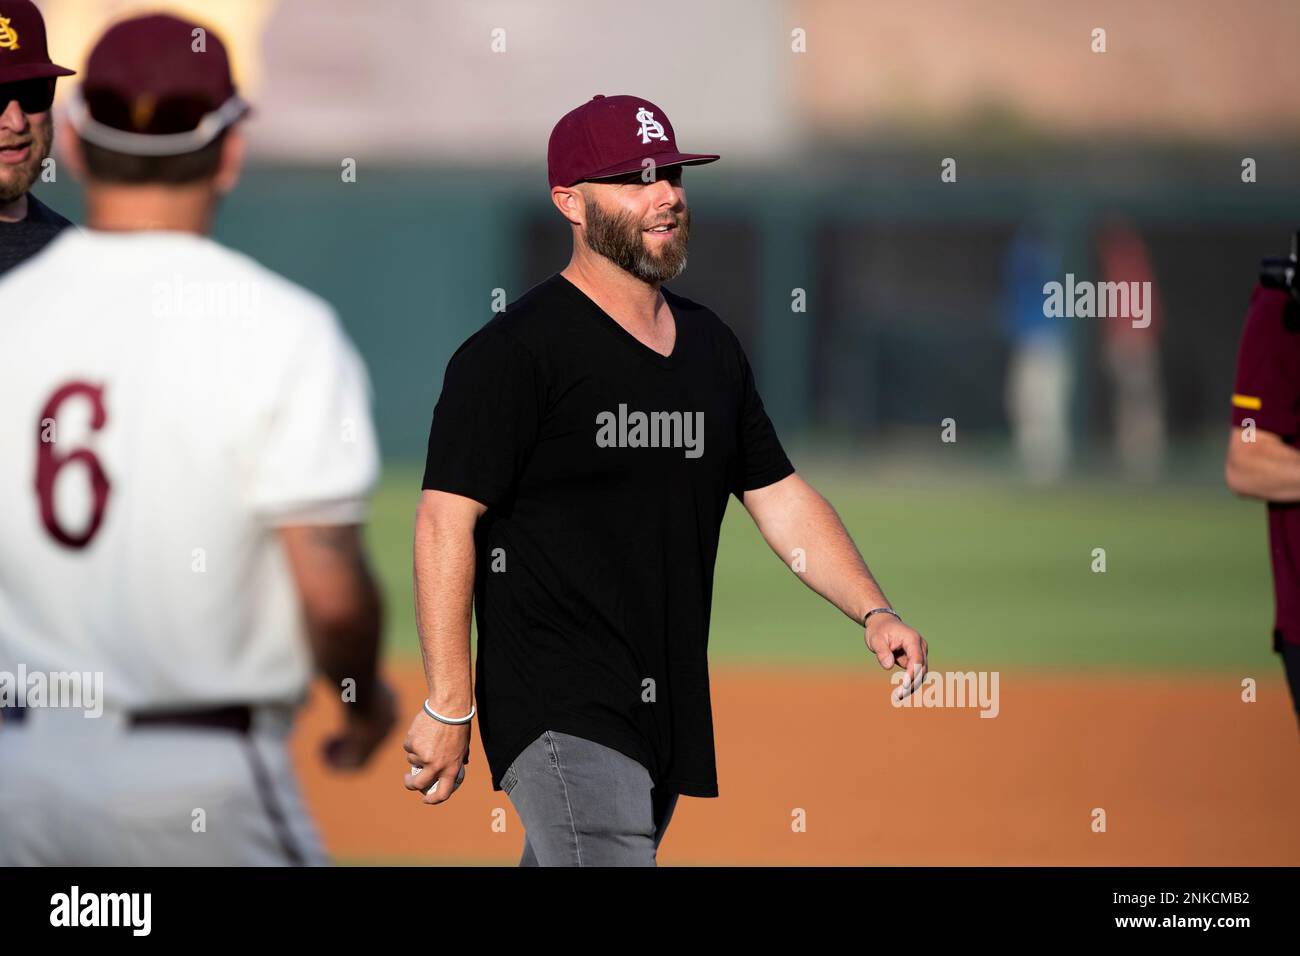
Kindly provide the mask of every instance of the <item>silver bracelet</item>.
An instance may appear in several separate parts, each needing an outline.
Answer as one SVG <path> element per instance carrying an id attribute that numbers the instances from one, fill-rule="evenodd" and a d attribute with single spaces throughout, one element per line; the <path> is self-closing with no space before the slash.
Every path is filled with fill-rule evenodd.
<path id="1" fill-rule="evenodd" d="M 886 613 L 894 616 L 901 621 L 901 616 L 897 611 L 890 607 L 879 607 L 871 610 L 866 613 L 861 621 L 864 627 L 871 615 L 880 612 Z"/>
<path id="2" fill-rule="evenodd" d="M 892 615 L 901 621 L 901 615 L 896 611 L 889 607 L 881 607 L 872 609 L 865 614 L 862 620 L 862 624 L 865 630 L 868 620 L 874 613 L 886 613 Z M 867 649 L 872 653 L 876 653 L 871 647 L 868 638 L 866 642 Z"/>
<path id="3" fill-rule="evenodd" d="M 445 717 L 439 714 L 432 708 L 426 698 L 423 705 L 424 712 L 431 717 L 441 722 L 449 724 L 464 724 L 470 722 L 476 712 L 476 708 L 472 703 L 470 713 L 462 718 L 453 718 Z"/>

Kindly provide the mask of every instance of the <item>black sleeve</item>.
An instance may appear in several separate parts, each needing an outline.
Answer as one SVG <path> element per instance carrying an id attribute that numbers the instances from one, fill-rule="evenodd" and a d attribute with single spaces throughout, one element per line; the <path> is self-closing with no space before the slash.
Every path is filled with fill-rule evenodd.
<path id="1" fill-rule="evenodd" d="M 485 327 L 464 343 L 450 359 L 431 424 L 423 484 L 423 489 L 444 491 L 472 498 L 488 506 L 499 505 L 511 495 L 520 473 L 535 444 L 541 418 L 537 371 L 531 355 L 498 328 Z"/>
<path id="2" fill-rule="evenodd" d="M 756 386 L 752 370 L 742 347 L 733 332 L 732 338 L 740 366 L 742 395 L 738 438 L 739 460 L 733 492 L 739 499 L 744 491 L 754 490 L 774 483 L 794 473 L 795 469 L 783 449 L 774 427 L 765 410 Z"/>

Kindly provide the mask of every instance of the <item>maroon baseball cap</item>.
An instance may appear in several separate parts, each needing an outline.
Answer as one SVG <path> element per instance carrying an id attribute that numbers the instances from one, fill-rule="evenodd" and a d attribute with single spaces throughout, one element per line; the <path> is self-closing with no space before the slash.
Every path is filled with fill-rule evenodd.
<path id="1" fill-rule="evenodd" d="M 606 96 L 598 94 L 560 119 L 551 133 L 548 149 L 548 173 L 551 186 L 572 186 L 581 181 L 613 177 L 642 170 L 644 159 L 652 159 L 657 167 L 704 164 L 719 160 L 719 155 L 680 152 L 672 125 L 663 111 L 646 99 L 627 95 Z"/>
<path id="2" fill-rule="evenodd" d="M 74 71 L 52 63 L 49 57 L 44 21 L 39 9 L 29 0 L 0 0 L 0 83 L 10 83 L 33 79 L 74 75 Z"/>
<path id="3" fill-rule="evenodd" d="M 115 24 L 102 36 L 90 53 L 82 84 L 69 103 L 69 120 L 83 139 L 116 152 L 149 156 L 177 155 L 200 149 L 249 112 L 250 107 L 237 93 L 225 45 L 214 31 L 175 16 L 161 14 L 138 17 Z"/>

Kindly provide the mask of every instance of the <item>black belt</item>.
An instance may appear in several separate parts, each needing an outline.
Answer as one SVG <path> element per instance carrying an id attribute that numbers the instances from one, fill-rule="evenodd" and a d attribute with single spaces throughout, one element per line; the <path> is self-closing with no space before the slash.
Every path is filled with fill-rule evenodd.
<path id="1" fill-rule="evenodd" d="M 253 711 L 249 705 L 231 705 L 211 708 L 162 710 L 131 712 L 127 714 L 127 724 L 131 727 L 162 727 L 173 726 L 204 729 L 223 729 L 247 735 L 252 727 Z M 26 717 L 26 707 L 0 707 L 0 720 L 14 724 L 22 724 Z"/>
<path id="2" fill-rule="evenodd" d="M 247 735 L 252 725 L 253 713 L 252 708 L 246 705 L 232 705 L 205 709 L 166 710 L 131 712 L 127 715 L 128 726 L 135 727 L 175 726 L 205 729 L 224 729 Z"/>

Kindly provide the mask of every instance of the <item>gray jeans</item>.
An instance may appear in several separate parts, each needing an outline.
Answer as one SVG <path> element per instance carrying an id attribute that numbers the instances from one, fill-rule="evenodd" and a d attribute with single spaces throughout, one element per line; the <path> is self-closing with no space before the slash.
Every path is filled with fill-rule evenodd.
<path id="1" fill-rule="evenodd" d="M 525 843 L 519 866 L 656 866 L 656 852 L 675 807 L 677 793 L 658 793 L 647 770 L 640 762 L 616 750 L 577 736 L 547 730 L 523 750 L 503 775 L 502 785 L 525 826 Z"/>

